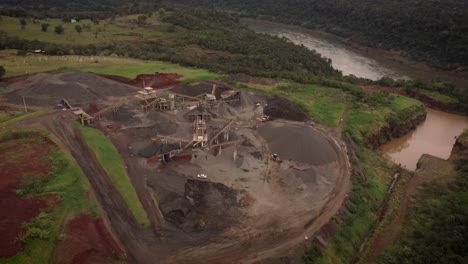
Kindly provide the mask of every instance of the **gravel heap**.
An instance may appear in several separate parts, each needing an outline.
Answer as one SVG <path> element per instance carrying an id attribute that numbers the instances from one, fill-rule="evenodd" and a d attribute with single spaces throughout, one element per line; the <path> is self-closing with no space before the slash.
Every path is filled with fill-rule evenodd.
<path id="1" fill-rule="evenodd" d="M 63 98 L 67 99 L 72 105 L 78 105 L 91 103 L 111 96 L 124 96 L 133 94 L 137 91 L 136 87 L 109 80 L 92 73 L 75 72 L 61 73 L 56 74 L 42 73 L 31 76 L 25 80 L 10 85 L 16 90 L 9 99 L 22 104 L 22 95 L 28 104 L 44 106 L 54 106 Z"/>

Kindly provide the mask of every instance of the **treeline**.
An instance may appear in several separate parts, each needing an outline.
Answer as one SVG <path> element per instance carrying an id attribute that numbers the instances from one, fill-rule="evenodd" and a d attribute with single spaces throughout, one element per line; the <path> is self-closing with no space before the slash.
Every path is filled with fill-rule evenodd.
<path id="1" fill-rule="evenodd" d="M 431 98 L 435 101 L 429 106 L 434 108 L 438 108 L 445 111 L 462 114 L 468 114 L 468 87 L 460 85 L 458 86 L 452 83 L 439 81 L 408 80 L 395 80 L 389 77 L 382 77 L 381 79 L 374 81 L 362 78 L 359 78 L 352 76 L 343 76 L 342 79 L 347 82 L 355 84 L 369 85 L 369 84 L 400 89 L 408 96 L 418 99 L 426 103 L 423 96 L 427 93 L 435 93 L 435 98 Z M 450 102 L 446 102 L 437 98 L 437 95 L 449 97 Z"/>
<path id="2" fill-rule="evenodd" d="M 58 12 L 87 12 L 91 11 L 108 12 L 113 10 L 117 7 L 123 6 L 128 4 L 131 5 L 138 4 L 139 2 L 151 4 L 157 4 L 161 1 L 157 0 L 138 1 L 118 0 L 76 0 L 72 1 L 62 0 L 2 0 L 3 9 L 9 9 L 16 8 L 19 10 L 28 10 L 24 12 L 44 11 L 48 10 Z"/>
<path id="3" fill-rule="evenodd" d="M 196 45 L 207 50 L 215 50 L 227 52 L 221 56 L 203 56 L 208 60 L 214 62 L 221 68 L 231 68 L 227 72 L 240 72 L 255 75 L 259 75 L 271 77 L 284 77 L 292 75 L 298 76 L 302 74 L 309 75 L 340 76 L 339 72 L 332 68 L 330 61 L 321 57 L 321 55 L 302 46 L 296 46 L 281 38 L 256 33 L 239 24 L 238 17 L 212 10 L 198 9 L 178 8 L 176 12 L 167 13 L 161 20 L 189 30 L 182 31 L 181 38 L 177 38 L 177 46 Z"/>
<path id="4" fill-rule="evenodd" d="M 442 108 L 447 111 L 454 112 L 462 114 L 468 114 L 468 87 L 464 86 L 457 86 L 451 83 L 445 82 L 429 82 L 418 80 L 394 80 L 388 77 L 384 77 L 379 80 L 374 82 L 380 85 L 402 89 L 406 94 L 412 97 L 417 98 L 421 98 L 425 93 L 430 92 L 428 93 L 434 92 L 438 94 L 446 96 L 450 98 L 450 103 L 446 103 Z M 438 103 L 444 103 L 440 100 L 437 100 L 437 98 L 432 98 L 436 101 L 439 101 Z M 437 107 L 435 104 L 433 107 Z"/>
<path id="5" fill-rule="evenodd" d="M 442 68 L 452 70 L 467 70 L 468 64 L 468 20 L 468 1 L 448 0 L 435 0 L 431 1 L 419 0 L 402 1 L 398 0 L 318 0 L 314 1 L 306 0 L 259 0 L 255 1 L 243 0 L 173 0 L 173 2 L 198 6 L 204 6 L 234 10 L 243 15 L 304 26 L 310 28 L 324 30 L 369 46 L 383 48 L 400 50 L 415 59 L 425 61 Z"/>
<path id="6" fill-rule="evenodd" d="M 156 0 L 149 2 L 140 2 L 138 1 L 130 2 L 118 0 L 98 1 L 75 1 L 70 4 L 61 0 L 51 1 L 18 1 L 12 1 L 6 0 L 3 6 L 0 6 L 0 15 L 22 18 L 29 17 L 37 19 L 46 18 L 57 18 L 66 20 L 75 19 L 105 19 L 105 18 L 119 15 L 140 14 L 157 11 L 159 9 L 164 6 L 161 2 Z"/>
<path id="7" fill-rule="evenodd" d="M 238 17 L 211 10 L 182 8 L 178 8 L 163 12 L 161 21 L 172 24 L 167 29 L 167 37 L 163 40 L 145 40 L 142 44 L 136 45 L 123 43 L 79 46 L 71 44 L 55 44 L 36 41 L 31 41 L 10 37 L 5 34 L 0 34 L 0 49 L 12 49 L 29 50 L 40 49 L 51 55 L 110 55 L 125 56 L 147 60 L 163 60 L 190 66 L 206 68 L 215 72 L 242 73 L 258 76 L 287 78 L 301 82 L 306 82 L 318 76 L 331 77 L 341 77 L 340 72 L 332 68 L 330 61 L 302 46 L 297 46 L 281 38 L 258 34 L 241 25 Z"/>
<path id="8" fill-rule="evenodd" d="M 421 196 L 411 210 L 409 215 L 404 224 L 400 241 L 391 249 L 385 252 L 379 258 L 377 263 L 382 264 L 404 264 L 408 263 L 415 264 L 438 263 L 445 264 L 460 264 L 468 262 L 468 143 L 468 132 L 465 132 L 463 137 L 465 142 L 464 150 L 455 161 L 458 173 L 457 179 L 452 183 L 447 186 L 431 185 L 425 187 Z"/>

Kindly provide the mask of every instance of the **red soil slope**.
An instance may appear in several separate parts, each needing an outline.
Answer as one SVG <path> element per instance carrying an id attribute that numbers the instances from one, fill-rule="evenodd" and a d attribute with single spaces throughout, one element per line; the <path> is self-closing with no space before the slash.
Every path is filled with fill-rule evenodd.
<path id="1" fill-rule="evenodd" d="M 119 76 L 102 74 L 99 74 L 100 76 L 119 82 L 139 87 L 143 88 L 144 87 L 151 87 L 157 89 L 159 89 L 174 85 L 179 83 L 178 79 L 182 77 L 182 76 L 178 74 L 164 73 L 156 73 L 154 74 L 142 74 L 138 75 L 135 79 L 131 79 Z"/>
<path id="2" fill-rule="evenodd" d="M 18 239 L 24 231 L 22 227 L 22 223 L 30 221 L 39 214 L 40 210 L 47 208 L 50 200 L 55 201 L 59 198 L 54 195 L 40 196 L 32 198 L 18 197 L 14 191 L 19 188 L 24 179 L 21 178 L 24 173 L 30 173 L 36 177 L 44 177 L 52 169 L 50 164 L 45 158 L 50 151 L 49 142 L 33 142 L 29 140 L 13 139 L 0 141 L 0 241 L 0 258 L 5 258 L 13 256 L 25 247 Z"/>
<path id="3" fill-rule="evenodd" d="M 112 237 L 101 219 L 92 218 L 90 215 L 79 215 L 68 223 L 66 229 L 66 238 L 56 247 L 54 256 L 51 263 L 71 264 L 94 263 L 115 263 L 117 259 L 121 258 L 123 253 L 118 245 Z"/>

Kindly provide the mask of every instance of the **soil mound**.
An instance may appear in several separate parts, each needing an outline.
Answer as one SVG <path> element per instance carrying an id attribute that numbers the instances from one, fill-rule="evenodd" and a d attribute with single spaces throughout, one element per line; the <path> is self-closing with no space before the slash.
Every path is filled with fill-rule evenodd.
<path id="1" fill-rule="evenodd" d="M 272 118 L 276 118 L 289 120 L 296 121 L 305 121 L 308 119 L 307 115 L 304 110 L 299 107 L 300 106 L 295 105 L 286 99 L 278 96 L 275 96 L 267 100 L 267 105 L 264 110 L 264 114 L 269 116 Z"/>
<path id="2" fill-rule="evenodd" d="M 213 84 L 217 83 L 216 84 L 215 96 L 219 98 L 221 97 L 221 93 L 226 91 L 233 90 L 233 88 L 225 84 L 214 82 L 200 82 L 196 83 L 182 84 L 173 88 L 171 91 L 172 92 L 179 94 L 190 96 L 197 96 L 203 94 L 212 94 Z"/>
<path id="3" fill-rule="evenodd" d="M 206 231 L 215 233 L 220 232 L 234 224 L 239 214 L 240 206 L 238 199 L 238 192 L 220 183 L 209 182 L 189 179 L 185 184 L 185 194 L 184 196 L 173 193 L 167 196 L 161 201 L 160 206 L 167 220 L 177 225 L 187 232 L 197 232 Z"/>
<path id="4" fill-rule="evenodd" d="M 121 106 L 116 112 L 112 112 L 110 111 L 106 113 L 106 115 L 110 120 L 122 122 L 128 122 L 133 119 L 134 114 L 128 106 Z"/>
<path id="5" fill-rule="evenodd" d="M 167 153 L 173 150 L 179 149 L 181 147 L 177 144 L 163 144 L 159 142 L 152 142 L 138 152 L 138 155 L 145 158 L 150 158 L 159 155 Z"/>
<path id="6" fill-rule="evenodd" d="M 135 86 L 140 87 L 151 87 L 157 89 L 163 88 L 174 85 L 180 83 L 179 79 L 183 76 L 182 75 L 170 73 L 156 73 L 154 74 L 142 74 L 138 75 L 135 79 L 131 79 L 119 76 L 102 74 L 99 75 L 103 77 L 115 81 Z"/>
<path id="7" fill-rule="evenodd" d="M 52 106 L 56 104 L 63 98 L 67 99 L 72 105 L 88 104 L 111 96 L 124 96 L 134 94 L 138 88 L 112 81 L 92 73 L 84 73 L 74 72 L 72 73 L 60 73 L 56 74 L 42 73 L 31 76 L 25 80 L 15 83 L 8 87 L 17 91 L 12 94 L 10 99 L 18 103 L 22 103 L 22 97 L 24 97 L 27 104 L 46 106 Z"/>

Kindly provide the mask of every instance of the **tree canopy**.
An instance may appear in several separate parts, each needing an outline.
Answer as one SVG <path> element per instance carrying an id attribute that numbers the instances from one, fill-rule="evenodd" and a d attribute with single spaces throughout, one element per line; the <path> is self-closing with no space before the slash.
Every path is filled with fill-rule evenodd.
<path id="1" fill-rule="evenodd" d="M 406 1 L 396 0 L 285 0 L 175 0 L 171 2 L 200 6 L 199 5 L 233 10 L 244 15 L 294 24 L 324 30 L 369 46 L 378 47 L 390 50 L 394 49 L 403 51 L 408 55 L 417 60 L 423 60 L 437 66 L 450 69 L 468 68 L 468 23 L 467 19 L 468 15 L 467 1 L 451 0 L 410 0 Z"/>

